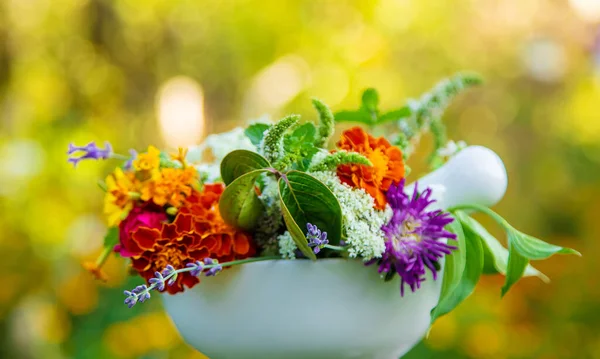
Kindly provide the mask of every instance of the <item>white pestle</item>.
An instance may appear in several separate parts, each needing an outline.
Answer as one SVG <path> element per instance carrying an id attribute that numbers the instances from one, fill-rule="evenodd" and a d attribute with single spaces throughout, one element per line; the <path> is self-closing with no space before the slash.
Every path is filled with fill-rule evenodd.
<path id="1" fill-rule="evenodd" d="M 444 209 L 463 204 L 477 204 L 487 206 L 493 206 L 501 200 L 506 191 L 508 179 L 505 167 L 499 156 L 491 150 L 482 146 L 469 146 L 458 153 L 440 168 L 424 176 L 417 181 L 419 191 L 431 186 L 432 192 L 432 198 L 437 201 L 433 206 Z M 412 194 L 415 184 L 406 187 L 406 193 Z"/>

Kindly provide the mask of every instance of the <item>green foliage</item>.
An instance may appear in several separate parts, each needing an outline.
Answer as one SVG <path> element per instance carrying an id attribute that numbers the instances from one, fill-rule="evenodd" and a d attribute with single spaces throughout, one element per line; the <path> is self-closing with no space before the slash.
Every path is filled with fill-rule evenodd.
<path id="1" fill-rule="evenodd" d="M 296 169 L 304 171 L 308 168 L 313 156 L 318 152 L 318 148 L 314 144 L 317 138 L 317 130 L 313 123 L 308 122 L 298 127 L 292 133 L 285 136 L 284 139 L 284 147 L 285 155 L 280 161 L 275 164 L 275 168 L 280 170 L 291 169 Z"/>
<path id="2" fill-rule="evenodd" d="M 267 168 L 271 167 L 270 163 L 262 156 L 254 152 L 246 150 L 235 150 L 226 155 L 222 161 L 220 166 L 221 172 L 221 177 L 224 183 L 228 185 L 243 174 L 250 172 L 254 170 Z"/>
<path id="3" fill-rule="evenodd" d="M 255 146 L 259 146 L 263 139 L 265 131 L 267 131 L 270 127 L 270 125 L 261 123 L 256 123 L 247 127 L 245 131 L 244 132 L 245 134 Z"/>
<path id="4" fill-rule="evenodd" d="M 338 151 L 334 153 L 329 154 L 322 160 L 317 163 L 313 164 L 310 168 L 311 171 L 317 171 L 336 170 L 338 166 L 346 164 L 358 164 L 363 165 L 372 166 L 372 164 L 367 158 L 360 154 L 355 152 Z"/>
<path id="5" fill-rule="evenodd" d="M 364 91 L 361 97 L 361 106 L 358 110 L 352 111 L 340 111 L 335 113 L 334 117 L 337 122 L 359 122 L 369 126 L 381 125 L 393 121 L 397 121 L 409 117 L 412 113 L 411 109 L 407 106 L 381 114 L 378 107 L 379 103 L 379 95 L 375 89 L 369 88 Z"/>
<path id="6" fill-rule="evenodd" d="M 317 111 L 319 115 L 318 135 L 314 142 L 315 146 L 322 148 L 326 148 L 330 138 L 333 134 L 335 130 L 335 123 L 333 114 L 328 106 L 321 101 L 317 99 L 313 99 L 312 102 L 313 106 Z"/>
<path id="7" fill-rule="evenodd" d="M 178 161 L 173 160 L 169 154 L 165 151 L 161 151 L 159 156 L 160 162 L 160 167 L 165 168 L 181 168 L 182 164 Z"/>
<path id="8" fill-rule="evenodd" d="M 119 228 L 117 227 L 113 227 L 109 228 L 104 238 L 103 246 L 106 248 L 111 248 L 118 244 L 119 242 Z"/>
<path id="9" fill-rule="evenodd" d="M 478 236 L 482 242 L 484 251 L 484 274 L 498 274 L 506 275 L 508 262 L 509 251 L 503 247 L 501 243 L 491 234 L 477 221 L 469 216 L 464 211 L 456 211 L 454 214 L 463 226 L 464 230 Z M 536 276 L 546 282 L 550 281 L 544 274 L 529 264 L 524 272 L 524 276 Z"/>
<path id="10" fill-rule="evenodd" d="M 219 208 L 221 215 L 226 222 L 231 225 L 244 230 L 251 230 L 256 226 L 258 218 L 264 209 L 262 203 L 258 197 L 255 190 L 255 183 L 261 174 L 268 171 L 265 169 L 260 169 L 243 174 L 228 185 L 223 193 L 219 202 Z"/>
<path id="11" fill-rule="evenodd" d="M 444 280 L 441 295 L 438 304 L 431 312 L 431 322 L 451 311 L 467 298 L 473 291 L 482 273 L 483 265 L 483 250 L 481 242 L 477 237 L 468 232 L 464 231 L 459 221 L 455 220 L 448 228 L 457 235 L 458 250 L 451 255 L 446 256 L 446 260 L 444 272 Z"/>
<path id="12" fill-rule="evenodd" d="M 482 243 L 495 243 L 484 233 L 479 227 L 474 225 L 475 221 L 467 220 L 464 214 L 458 213 L 458 210 L 467 209 L 478 211 L 487 214 L 497 222 L 507 233 L 508 247 L 508 258 L 505 268 L 504 263 L 503 250 L 489 251 L 488 256 L 494 256 L 493 260 L 495 268 L 499 272 L 505 271 L 506 275 L 506 280 L 501 292 L 503 297 L 513 285 L 528 272 L 538 276 L 543 279 L 546 277 L 539 273 L 538 275 L 534 269 L 528 269 L 529 261 L 536 260 L 545 259 L 555 254 L 570 254 L 581 255 L 575 250 L 550 244 L 521 232 L 512 227 L 508 222 L 495 212 L 486 207 L 472 204 L 457 206 L 451 209 L 466 224 L 465 228 L 469 229 Z M 492 244 L 492 249 L 496 244 Z"/>
<path id="13" fill-rule="evenodd" d="M 266 132 L 260 146 L 262 152 L 266 159 L 272 163 L 274 163 L 282 159 L 285 154 L 283 144 L 285 133 L 296 125 L 301 117 L 298 115 L 289 115 L 270 127 Z"/>
<path id="14" fill-rule="evenodd" d="M 454 98 L 465 90 L 471 87 L 483 83 L 481 78 L 478 74 L 460 73 L 439 82 L 430 91 L 421 96 L 420 100 L 413 100 L 408 103 L 411 110 L 411 116 L 399 122 L 399 128 L 404 134 L 409 141 L 430 131 L 434 138 L 434 148 L 429 160 L 430 164 L 438 165 L 437 151 L 447 143 L 447 136 L 445 127 L 442 121 L 442 117 L 444 112 Z M 407 157 L 415 150 L 412 148 L 407 148 Z"/>
<path id="15" fill-rule="evenodd" d="M 329 189 L 321 182 L 308 174 L 297 171 L 291 171 L 286 175 L 282 176 L 279 181 L 280 199 L 287 228 L 299 249 L 309 258 L 317 259 L 308 245 L 306 237 L 308 223 L 318 226 L 321 230 L 328 233 L 328 240 L 331 245 L 338 245 L 341 239 L 342 229 L 342 221 L 341 208 L 337 199 Z"/>

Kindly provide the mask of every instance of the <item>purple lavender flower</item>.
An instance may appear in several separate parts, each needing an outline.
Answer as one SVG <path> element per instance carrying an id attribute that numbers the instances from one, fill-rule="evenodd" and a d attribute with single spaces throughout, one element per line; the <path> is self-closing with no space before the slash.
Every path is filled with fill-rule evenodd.
<path id="1" fill-rule="evenodd" d="M 416 184 L 413 192 L 412 197 L 404 193 L 405 180 L 404 179 L 397 185 L 392 185 L 387 192 L 387 200 L 393 210 L 393 215 L 389 223 L 382 227 L 387 239 L 385 243 L 385 251 L 380 259 L 369 261 L 367 265 L 377 262 L 379 266 L 378 273 L 385 273 L 388 279 L 396 272 L 401 278 L 400 290 L 403 297 L 404 293 L 404 285 L 407 284 L 414 292 L 425 279 L 426 267 L 432 272 L 434 281 L 438 278 L 436 264 L 442 257 L 457 248 L 439 240 L 444 238 L 456 240 L 456 236 L 443 228 L 454 220 L 449 213 L 445 213 L 441 210 L 426 211 L 426 207 L 436 201 L 431 198 L 431 189 L 427 188 L 420 195 Z"/>
<path id="2" fill-rule="evenodd" d="M 313 250 L 315 254 L 318 254 L 323 246 L 329 243 L 327 236 L 327 232 L 322 232 L 317 226 L 307 222 L 307 227 L 308 231 L 307 236 L 309 246 L 314 248 Z"/>
<path id="3" fill-rule="evenodd" d="M 105 142 L 105 146 L 104 149 L 98 147 L 93 141 L 88 144 L 84 146 L 76 146 L 72 143 L 69 144 L 68 147 L 67 155 L 69 155 L 68 162 L 73 164 L 75 168 L 80 160 L 81 161 L 85 159 L 108 159 L 113 152 L 112 147 L 109 142 Z M 75 152 L 80 152 L 80 151 L 85 153 L 77 158 L 74 155 Z"/>
<path id="4" fill-rule="evenodd" d="M 210 276 L 216 276 L 221 270 L 222 272 L 222 266 L 219 264 L 216 265 L 208 270 L 207 272 L 206 270 L 205 276 L 209 277 Z"/>
<path id="5" fill-rule="evenodd" d="M 157 271 L 156 273 L 155 271 L 155 277 L 149 279 L 149 283 L 157 288 L 157 290 L 162 292 L 165 288 L 165 279 L 161 273 Z"/>
<path id="6" fill-rule="evenodd" d="M 166 266 L 162 273 L 162 276 L 166 278 L 176 271 L 174 267 L 170 264 Z M 179 273 L 175 273 L 167 282 L 167 285 L 170 286 L 174 284 L 177 278 L 178 274 Z"/>
<path id="7" fill-rule="evenodd" d="M 203 271 L 204 267 L 204 263 L 200 261 L 196 261 L 196 262 L 187 264 L 186 267 L 193 268 L 190 272 L 191 275 L 194 276 L 199 276 L 202 271 Z"/>
<path id="8" fill-rule="evenodd" d="M 137 157 L 138 154 L 136 150 L 134 149 L 130 149 L 129 152 L 131 156 L 130 159 L 128 159 L 124 165 L 124 169 L 126 170 L 130 170 L 132 168 L 133 162 Z"/>

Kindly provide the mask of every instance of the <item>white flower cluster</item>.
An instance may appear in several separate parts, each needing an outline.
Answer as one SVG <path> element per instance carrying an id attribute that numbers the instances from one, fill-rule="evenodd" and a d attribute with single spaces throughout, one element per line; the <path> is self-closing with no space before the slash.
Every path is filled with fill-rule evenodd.
<path id="1" fill-rule="evenodd" d="M 295 259 L 295 252 L 297 247 L 289 231 L 285 231 L 285 233 L 277 237 L 279 245 L 279 252 L 282 256 L 282 258 L 287 259 Z"/>
<path id="2" fill-rule="evenodd" d="M 218 134 L 213 134 L 208 136 L 203 143 L 197 146 L 190 147 L 186 158 L 190 163 L 194 164 L 198 171 L 207 175 L 207 182 L 214 182 L 220 178 L 220 164 L 223 158 L 232 151 L 239 149 L 243 149 L 256 152 L 256 148 L 245 134 L 243 127 L 238 127 L 230 131 Z"/>
<path id="3" fill-rule="evenodd" d="M 374 208 L 374 200 L 367 192 L 362 189 L 354 189 L 340 181 L 335 172 L 327 171 L 310 173 L 316 178 L 325 184 L 333 193 L 338 200 L 341 206 L 343 218 L 343 225 L 347 237 L 346 243 L 349 247 L 349 253 L 350 257 L 361 257 L 366 261 L 371 259 L 380 257 L 385 249 L 385 234 L 380 228 L 389 221 L 392 215 L 392 209 L 388 206 L 385 211 L 381 211 Z"/>

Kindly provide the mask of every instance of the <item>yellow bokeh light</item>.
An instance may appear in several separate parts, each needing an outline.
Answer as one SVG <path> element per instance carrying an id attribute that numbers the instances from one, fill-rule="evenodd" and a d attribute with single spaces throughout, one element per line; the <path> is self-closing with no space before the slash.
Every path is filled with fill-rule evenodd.
<path id="1" fill-rule="evenodd" d="M 161 133 L 167 145 L 171 147 L 187 147 L 199 143 L 204 133 L 204 116 L 203 93 L 199 84 L 191 78 L 185 77 L 176 77 L 167 81 L 161 88 L 158 94 L 157 101 L 157 109 L 160 128 Z"/>

